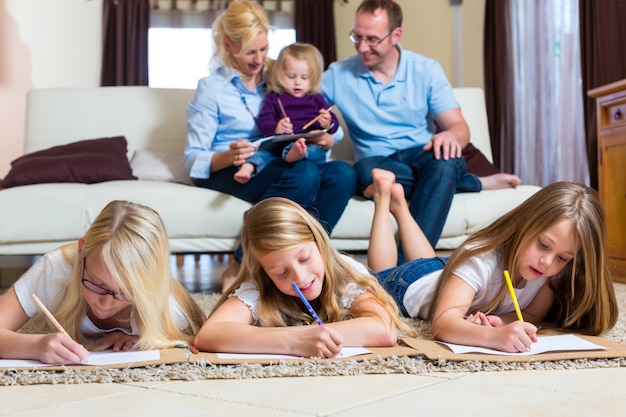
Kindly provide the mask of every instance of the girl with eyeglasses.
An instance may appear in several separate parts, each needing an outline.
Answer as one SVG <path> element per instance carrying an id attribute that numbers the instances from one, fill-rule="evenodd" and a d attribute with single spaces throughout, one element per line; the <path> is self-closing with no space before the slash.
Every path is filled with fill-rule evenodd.
<path id="1" fill-rule="evenodd" d="M 0 358 L 35 359 L 45 363 L 79 363 L 88 361 L 89 351 L 111 349 L 118 351 L 134 349 L 143 350 L 173 347 L 180 344 L 190 344 L 205 319 L 203 312 L 184 288 L 172 275 L 169 262 L 170 252 L 165 226 L 159 214 L 149 207 L 126 201 L 117 200 L 109 203 L 96 218 L 81 239 L 44 254 L 0 299 Z M 40 311 L 32 297 L 33 293 L 37 296 L 67 332 L 70 337 L 60 332 L 45 334 L 23 334 L 16 331 Z"/>

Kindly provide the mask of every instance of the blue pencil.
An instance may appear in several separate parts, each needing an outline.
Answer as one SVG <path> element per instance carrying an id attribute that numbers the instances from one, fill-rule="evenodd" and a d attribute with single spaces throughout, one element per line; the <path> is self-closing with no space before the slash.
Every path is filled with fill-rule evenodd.
<path id="1" fill-rule="evenodd" d="M 311 315 L 314 318 L 318 325 L 323 325 L 323 323 L 313 308 L 305 297 L 300 290 L 296 284 L 295 281 L 292 285 L 292 286 L 297 293 L 300 298 Z"/>

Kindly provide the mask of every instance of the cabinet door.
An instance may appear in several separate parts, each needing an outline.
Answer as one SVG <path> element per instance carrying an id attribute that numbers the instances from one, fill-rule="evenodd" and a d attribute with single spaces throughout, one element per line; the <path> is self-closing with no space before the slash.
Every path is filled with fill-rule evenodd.
<path id="1" fill-rule="evenodd" d="M 622 134 L 612 135 L 603 139 L 603 164 L 601 167 L 601 175 L 605 178 L 601 179 L 602 188 L 601 192 L 605 209 L 607 213 L 608 225 L 608 241 L 612 257 L 619 258 L 626 260 L 626 129 L 619 129 L 623 130 Z"/>

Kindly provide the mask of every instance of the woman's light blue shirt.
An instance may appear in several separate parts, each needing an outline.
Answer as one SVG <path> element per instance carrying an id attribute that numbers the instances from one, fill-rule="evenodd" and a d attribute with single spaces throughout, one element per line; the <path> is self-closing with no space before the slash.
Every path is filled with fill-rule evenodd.
<path id="1" fill-rule="evenodd" d="M 239 139 L 255 139 L 261 137 L 254 118 L 260 111 L 266 92 L 266 82 L 261 83 L 252 91 L 248 90 L 241 78 L 235 71 L 228 71 L 221 67 L 209 76 L 199 80 L 195 98 L 188 104 L 187 113 L 187 142 L 184 154 L 185 165 L 192 178 L 209 178 L 212 158 L 215 153 L 228 150 L 230 143 Z"/>

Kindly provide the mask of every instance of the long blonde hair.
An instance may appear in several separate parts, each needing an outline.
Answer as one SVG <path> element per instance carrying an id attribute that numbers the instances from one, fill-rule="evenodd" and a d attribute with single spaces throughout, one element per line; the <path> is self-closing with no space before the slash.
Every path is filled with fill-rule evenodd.
<path id="1" fill-rule="evenodd" d="M 356 312 L 342 306 L 341 300 L 347 285 L 353 283 L 371 293 L 390 314 L 397 328 L 404 334 L 414 335 L 414 331 L 401 321 L 396 303 L 371 274 L 358 272 L 340 256 L 339 252 L 331 246 L 329 237 L 319 222 L 298 204 L 287 199 L 279 197 L 273 197 L 261 201 L 245 213 L 241 239 L 244 256 L 237 280 L 217 304 L 216 308 L 223 303 L 232 292 L 248 279 L 252 280 L 259 290 L 258 319 L 264 326 L 279 327 L 302 324 L 310 324 L 314 321 L 309 314 L 303 311 L 300 300 L 286 295 L 279 291 L 265 272 L 257 259 L 266 254 L 291 249 L 309 243 L 314 242 L 320 252 L 324 265 L 325 278 L 320 296 L 312 303 L 322 321 L 336 322 L 353 318 Z"/>
<path id="2" fill-rule="evenodd" d="M 214 61 L 213 66 L 221 65 L 227 69 L 239 72 L 238 65 L 234 55 L 229 52 L 224 43 L 226 39 L 232 44 L 241 45 L 239 56 L 245 55 L 258 35 L 262 33 L 268 33 L 271 28 L 266 14 L 263 8 L 255 2 L 249 1 L 238 1 L 236 0 L 231 2 L 227 9 L 214 21 L 212 29 L 215 46 Z"/>
<path id="3" fill-rule="evenodd" d="M 453 253 L 444 270 L 438 284 L 435 301 L 431 308 L 431 318 L 443 285 L 460 265 L 472 257 L 490 251 L 498 251 L 505 267 L 511 271 L 513 284 L 517 285 L 523 279 L 516 271 L 522 252 L 535 240 L 538 235 L 558 221 L 566 219 L 573 223 L 580 250 L 556 276 L 549 277 L 551 287 L 555 293 L 555 300 L 547 319 L 558 327 L 592 335 L 602 334 L 614 327 L 619 314 L 608 264 L 608 251 L 606 237 L 606 219 L 596 191 L 583 185 L 570 182 L 557 182 L 543 188 L 517 207 L 495 221 L 488 227 L 474 234 L 458 249 Z M 478 309 L 488 311 L 499 305 L 504 299 L 507 289 L 503 283 L 497 296 Z"/>
<path id="4" fill-rule="evenodd" d="M 171 274 L 169 244 L 164 224 L 158 213 L 149 207 L 126 201 L 116 200 L 109 202 L 95 219 L 83 237 L 82 253 L 75 255 L 73 275 L 66 288 L 66 294 L 56 313 L 57 318 L 72 338 L 87 346 L 93 346 L 98 340 L 91 340 L 80 332 L 80 322 L 87 313 L 89 307 L 81 293 L 81 280 L 82 264 L 85 257 L 93 251 L 97 251 L 111 276 L 116 290 L 121 291 L 134 307 L 139 333 L 136 348 L 147 349 L 170 347 L 182 342 L 190 343 L 205 320 L 203 312 L 184 288 Z M 174 320 L 169 307 L 171 295 L 180 304 L 188 325 L 187 329 L 179 329 Z"/>
<path id="5" fill-rule="evenodd" d="M 314 45 L 306 43 L 293 43 L 283 48 L 279 54 L 278 58 L 271 64 L 267 81 L 268 91 L 280 93 L 284 93 L 284 87 L 281 82 L 285 77 L 285 64 L 288 57 L 301 61 L 306 61 L 308 68 L 308 73 L 310 89 L 309 93 L 321 93 L 321 80 L 324 67 L 324 61 L 320 52 Z"/>

